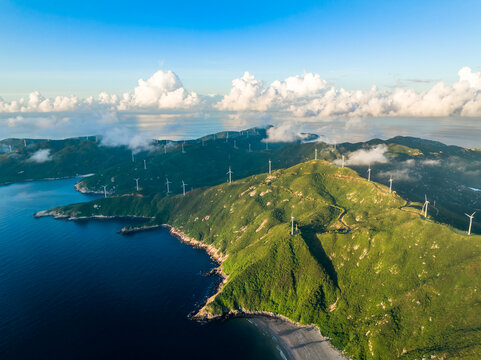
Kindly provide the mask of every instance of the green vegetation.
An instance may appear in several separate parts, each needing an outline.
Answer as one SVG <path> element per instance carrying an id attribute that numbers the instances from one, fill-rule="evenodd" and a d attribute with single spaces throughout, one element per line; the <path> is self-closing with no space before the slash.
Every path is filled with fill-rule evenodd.
<path id="1" fill-rule="evenodd" d="M 479 359 L 481 355 L 481 277 L 481 237 L 465 235 L 431 219 L 423 219 L 419 214 L 419 204 L 410 204 L 397 194 L 389 194 L 385 186 L 367 181 L 351 169 L 338 167 L 321 161 L 312 161 L 276 171 L 270 176 L 265 173 L 209 188 L 193 190 L 185 196 L 179 195 L 166 197 L 161 194 L 134 194 L 101 199 L 85 204 L 76 204 L 54 210 L 74 217 L 98 215 L 132 215 L 153 217 L 149 224 L 169 223 L 193 238 L 214 246 L 228 257 L 221 267 L 228 276 L 226 284 L 204 311 L 215 316 L 234 310 L 267 311 L 284 315 L 295 321 L 317 324 L 324 335 L 331 337 L 334 344 L 356 359 L 449 359 Z M 290 236 L 290 220 L 292 214 L 297 228 L 294 236 Z"/>

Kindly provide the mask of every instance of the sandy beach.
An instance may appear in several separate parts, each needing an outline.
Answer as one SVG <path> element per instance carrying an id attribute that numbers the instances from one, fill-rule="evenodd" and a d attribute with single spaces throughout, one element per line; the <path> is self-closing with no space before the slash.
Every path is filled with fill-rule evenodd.
<path id="1" fill-rule="evenodd" d="M 258 327 L 260 331 L 272 336 L 274 340 L 278 343 L 279 347 L 282 351 L 281 355 L 287 359 L 292 360 L 304 360 L 308 359 L 325 360 L 348 360 L 341 352 L 333 347 L 327 338 L 323 337 L 317 328 L 313 326 L 303 326 L 301 327 L 287 321 L 281 319 L 264 317 L 254 317 L 247 320 Z"/>

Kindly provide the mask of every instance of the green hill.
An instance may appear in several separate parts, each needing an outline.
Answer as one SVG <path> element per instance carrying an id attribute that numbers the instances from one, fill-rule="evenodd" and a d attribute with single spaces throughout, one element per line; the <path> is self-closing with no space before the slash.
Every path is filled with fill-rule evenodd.
<path id="1" fill-rule="evenodd" d="M 388 185 L 389 176 L 393 176 L 395 190 L 406 199 L 415 202 L 423 201 L 426 193 L 431 202 L 430 215 L 463 231 L 467 229 L 468 220 L 464 213 L 481 212 L 481 192 L 474 189 L 481 189 L 481 152 L 454 146 L 448 146 L 438 142 L 410 137 L 397 137 L 387 140 L 374 139 L 366 142 L 337 144 L 337 147 L 321 142 L 270 143 L 266 150 L 266 129 L 250 129 L 240 132 L 223 132 L 184 142 L 154 141 L 148 150 L 136 153 L 132 162 L 131 150 L 125 146 L 111 147 L 103 146 L 101 140 L 97 141 L 95 137 L 58 140 L 27 140 L 27 148 L 21 139 L 9 139 L 0 141 L 0 149 L 12 145 L 12 152 L 0 153 L 0 184 L 43 178 L 57 178 L 94 173 L 95 175 L 81 180 L 78 187 L 84 191 L 102 192 L 105 185 L 110 195 L 128 194 L 136 190 L 134 179 L 139 179 L 140 194 L 150 198 L 160 195 L 166 195 L 166 177 L 171 181 L 170 189 L 173 195 L 182 192 L 182 180 L 187 183 L 187 190 L 220 184 L 226 181 L 228 167 L 233 168 L 235 180 L 267 171 L 269 158 L 273 169 L 286 168 L 314 158 L 314 151 L 318 149 L 318 158 L 332 162 L 340 159 L 344 155 L 347 160 L 353 153 L 362 150 L 367 152 L 380 145 L 385 147 L 384 162 L 372 162 L 372 179 Z M 29 160 L 37 150 L 50 150 L 50 161 L 38 163 Z M 352 162 L 348 165 L 364 177 L 367 173 L 367 163 Z M 473 232 L 481 234 L 481 217 L 474 217 Z"/>
<path id="2" fill-rule="evenodd" d="M 410 205 L 405 200 L 382 185 L 367 181 L 352 170 L 317 161 L 312 161 L 276 171 L 270 176 L 264 173 L 233 182 L 174 196 L 131 194 L 53 209 L 58 213 L 74 217 L 98 215 L 131 215 L 153 217 L 146 225 L 168 223 L 191 237 L 216 248 L 225 259 L 221 268 L 228 276 L 220 292 L 200 312 L 201 316 L 218 316 L 233 311 L 266 311 L 286 316 L 295 321 L 318 324 L 323 334 L 332 338 L 333 343 L 355 359 L 453 359 L 479 359 L 481 355 L 481 277 L 481 236 L 465 236 L 445 225 L 419 216 L 419 204 Z M 296 229 L 294 236 L 290 235 L 290 216 L 295 218 Z"/>

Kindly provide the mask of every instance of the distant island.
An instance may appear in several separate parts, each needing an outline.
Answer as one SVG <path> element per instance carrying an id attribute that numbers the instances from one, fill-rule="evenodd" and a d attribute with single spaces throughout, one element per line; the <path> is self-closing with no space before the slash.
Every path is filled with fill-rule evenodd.
<path id="1" fill-rule="evenodd" d="M 480 279 L 481 239 L 479 221 L 473 221 L 473 235 L 466 234 L 468 218 L 463 213 L 475 211 L 481 202 L 480 193 L 470 189 L 481 187 L 476 171 L 481 161 L 481 152 L 420 139 L 401 137 L 355 144 L 328 144 L 320 142 L 267 143 L 265 129 L 250 129 L 245 131 L 218 134 L 186 142 L 155 142 L 148 151 L 133 154 L 129 149 L 104 147 L 98 140 L 78 139 L 43 141 L 0 155 L 0 167 L 7 169 L 0 179 L 4 183 L 38 178 L 72 176 L 73 167 L 77 174 L 96 173 L 76 184 L 79 191 L 102 193 L 105 197 L 94 201 L 55 208 L 36 213 L 74 220 L 96 217 L 143 217 L 144 224 L 123 228 L 124 233 L 164 226 L 183 241 L 206 249 L 219 263 L 218 273 L 223 279 L 218 290 L 192 317 L 201 321 L 252 314 L 281 315 L 299 324 L 314 324 L 352 359 L 449 359 L 475 359 L 481 354 Z M 25 162 L 39 150 L 52 148 L 49 153 L 50 160 L 26 167 Z"/>

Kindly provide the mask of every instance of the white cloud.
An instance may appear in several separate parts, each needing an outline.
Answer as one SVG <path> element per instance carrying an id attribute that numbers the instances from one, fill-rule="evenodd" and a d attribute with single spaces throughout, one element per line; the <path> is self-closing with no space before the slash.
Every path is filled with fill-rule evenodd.
<path id="1" fill-rule="evenodd" d="M 51 151 L 50 149 L 42 149 L 37 151 L 29 157 L 27 161 L 37 163 L 42 163 L 47 162 L 52 160 Z"/>
<path id="2" fill-rule="evenodd" d="M 427 159 L 422 161 L 421 160 L 421 164 L 427 166 L 436 166 L 440 165 L 441 161 L 440 160 L 432 159 Z"/>
<path id="3" fill-rule="evenodd" d="M 292 142 L 304 139 L 308 137 L 308 135 L 300 131 L 299 125 L 291 122 L 285 122 L 277 126 L 273 126 L 267 129 L 267 137 L 266 141 L 274 143 L 279 142 Z"/>
<path id="4" fill-rule="evenodd" d="M 215 106 L 218 110 L 241 111 L 282 111 L 291 113 L 297 117 L 362 116 L 448 116 L 454 115 L 469 116 L 481 116 L 481 73 L 472 71 L 469 67 L 464 67 L 458 72 L 459 80 L 451 85 L 446 85 L 442 82 L 437 82 L 429 91 L 417 92 L 412 89 L 404 89 L 398 88 L 391 92 L 380 92 L 375 85 L 369 91 L 349 91 L 342 88 L 338 89 L 330 85 L 317 74 L 308 73 L 301 76 L 290 77 L 282 81 L 277 80 L 265 89 L 263 82 L 259 80 L 255 80 L 254 76 L 246 72 L 243 77 L 233 80 L 230 92 L 219 102 Z"/>
<path id="5" fill-rule="evenodd" d="M 58 96 L 54 98 L 46 98 L 37 91 L 31 93 L 27 99 L 23 98 L 9 102 L 5 101 L 0 98 L 0 113 L 15 113 L 38 112 L 44 113 L 57 112 L 82 111 L 102 111 L 113 110 L 124 111 L 128 110 L 131 111 L 147 109 L 157 110 L 176 109 L 187 109 L 197 105 L 200 103 L 198 95 L 185 89 L 177 75 L 171 71 L 159 70 L 146 80 L 138 79 L 138 86 L 134 88 L 132 92 L 125 93 L 120 96 L 103 92 L 100 93 L 97 98 L 91 97 L 80 99 L 75 96 Z"/>
<path id="6" fill-rule="evenodd" d="M 153 139 L 143 135 L 134 133 L 128 129 L 124 127 L 115 127 L 108 130 L 102 137 L 101 141 L 101 145 L 109 147 L 126 146 L 130 149 L 135 153 L 142 151 L 152 150 L 153 146 Z"/>
<path id="7" fill-rule="evenodd" d="M 388 147 L 384 144 L 380 144 L 369 149 L 360 149 L 349 154 L 345 162 L 346 165 L 366 165 L 378 163 L 386 163 L 390 160 L 386 157 L 386 152 L 388 151 Z M 334 163 L 340 164 L 342 161 L 338 159 Z"/>

